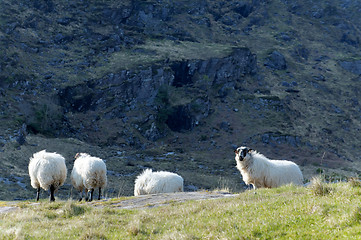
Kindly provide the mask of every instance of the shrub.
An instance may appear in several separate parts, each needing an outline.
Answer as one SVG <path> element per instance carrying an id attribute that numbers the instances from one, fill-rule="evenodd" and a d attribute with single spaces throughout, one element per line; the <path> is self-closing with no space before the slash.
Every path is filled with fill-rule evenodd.
<path id="1" fill-rule="evenodd" d="M 348 184 L 352 187 L 361 187 L 361 182 L 359 178 L 355 177 L 350 177 L 348 180 Z"/>
<path id="2" fill-rule="evenodd" d="M 332 188 L 325 183 L 323 177 L 319 176 L 317 177 L 313 177 L 311 180 L 311 184 L 310 182 L 309 188 L 310 188 L 312 193 L 317 196 L 324 196 L 328 194 L 332 191 Z"/>
<path id="3" fill-rule="evenodd" d="M 164 124 L 168 118 L 168 116 L 172 114 L 172 108 L 170 107 L 170 103 L 169 94 L 167 86 L 161 86 L 155 99 L 155 103 L 157 106 L 158 110 L 156 120 L 157 118 L 157 125 L 160 126 Z"/>
<path id="4" fill-rule="evenodd" d="M 64 206 L 62 210 L 63 210 L 63 216 L 66 218 L 70 218 L 74 216 L 76 216 L 83 215 L 89 208 L 85 206 L 81 206 L 76 204 L 71 201 L 68 201 Z"/>

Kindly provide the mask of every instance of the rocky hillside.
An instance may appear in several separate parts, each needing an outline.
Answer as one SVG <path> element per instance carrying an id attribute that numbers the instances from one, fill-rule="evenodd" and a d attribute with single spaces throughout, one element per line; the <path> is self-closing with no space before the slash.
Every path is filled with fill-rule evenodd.
<path id="1" fill-rule="evenodd" d="M 357 0 L 315 1 L 286 0 L 220 1 L 197 0 L 165 1 L 106 1 L 28 0 L 24 1 L 2 0 L 0 4 L 2 10 L 0 14 L 0 175 L 1 199 L 31 198 L 35 192 L 30 186 L 27 171 L 28 160 L 32 153 L 44 149 L 61 153 L 66 157 L 69 172 L 76 152 L 88 152 L 107 160 L 109 185 L 106 196 L 131 195 L 135 176 L 147 167 L 178 172 L 185 178 L 186 190 L 225 188 L 240 192 L 243 188 L 242 181 L 235 167 L 233 150 L 236 146 L 247 145 L 272 158 L 290 159 L 300 164 L 307 178 L 322 171 L 331 176 L 340 177 L 358 174 L 361 169 L 360 131 L 361 127 L 361 56 L 360 52 L 361 42 L 361 6 Z M 69 182 L 57 195 L 64 197 L 70 196 L 72 189 Z"/>

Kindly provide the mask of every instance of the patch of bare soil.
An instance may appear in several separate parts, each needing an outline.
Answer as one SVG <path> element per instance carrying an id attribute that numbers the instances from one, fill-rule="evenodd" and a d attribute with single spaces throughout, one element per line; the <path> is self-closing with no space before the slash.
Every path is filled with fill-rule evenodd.
<path id="1" fill-rule="evenodd" d="M 124 209 L 132 209 L 149 208 L 161 206 L 177 202 L 183 202 L 191 200 L 200 200 L 213 199 L 238 196 L 238 194 L 232 194 L 225 192 L 210 192 L 205 191 L 201 192 L 188 192 L 166 193 L 160 194 L 144 195 L 131 198 L 112 203 L 111 206 Z M 101 205 L 96 204 L 97 207 L 100 207 Z"/>
<path id="2" fill-rule="evenodd" d="M 0 214 L 6 213 L 12 211 L 19 209 L 18 207 L 8 206 L 1 206 L 0 209 Z"/>

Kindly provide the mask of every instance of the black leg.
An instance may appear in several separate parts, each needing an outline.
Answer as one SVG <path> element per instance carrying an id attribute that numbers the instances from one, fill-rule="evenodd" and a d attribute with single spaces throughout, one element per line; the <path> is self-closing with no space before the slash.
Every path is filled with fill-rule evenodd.
<path id="1" fill-rule="evenodd" d="M 55 188 L 52 184 L 50 187 L 50 199 L 51 203 L 52 201 L 56 201 L 55 200 L 54 194 Z"/>
<path id="2" fill-rule="evenodd" d="M 86 197 L 85 195 L 85 201 L 88 201 L 89 197 L 88 195 L 89 191 L 88 189 L 85 189 L 85 193 Z"/>
<path id="3" fill-rule="evenodd" d="M 90 201 L 94 200 L 93 199 L 94 189 L 91 190 Z"/>
<path id="4" fill-rule="evenodd" d="M 82 201 L 82 195 L 83 191 L 82 189 L 79 193 L 80 199 L 79 197 L 79 202 Z"/>
<path id="5" fill-rule="evenodd" d="M 40 193 L 40 186 L 37 190 L 36 202 L 37 201 L 39 201 Z"/>
<path id="6" fill-rule="evenodd" d="M 101 188 L 99 186 L 99 191 L 98 200 L 102 199 L 101 198 Z"/>

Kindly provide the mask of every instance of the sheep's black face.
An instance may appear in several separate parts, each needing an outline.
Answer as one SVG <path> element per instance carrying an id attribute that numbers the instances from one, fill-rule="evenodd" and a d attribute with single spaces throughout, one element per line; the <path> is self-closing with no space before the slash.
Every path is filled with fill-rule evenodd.
<path id="1" fill-rule="evenodd" d="M 252 150 L 246 147 L 240 147 L 236 149 L 235 151 L 236 157 L 236 161 L 238 156 L 238 158 L 241 162 L 242 161 L 243 161 L 249 151 L 250 151 Z"/>
<path id="2" fill-rule="evenodd" d="M 74 162 L 80 157 L 80 153 L 77 153 L 74 158 L 73 162 Z"/>

